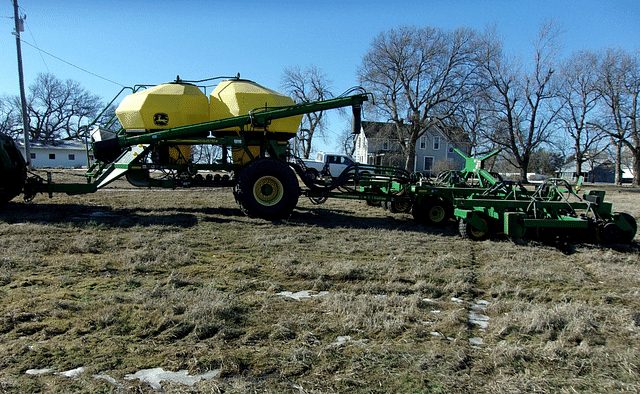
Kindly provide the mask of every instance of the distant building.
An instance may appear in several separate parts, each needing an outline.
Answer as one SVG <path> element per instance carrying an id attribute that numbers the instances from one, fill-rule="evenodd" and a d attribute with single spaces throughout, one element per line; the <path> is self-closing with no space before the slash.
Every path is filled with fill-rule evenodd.
<path id="1" fill-rule="evenodd" d="M 53 143 L 37 141 L 30 141 L 30 161 L 33 167 L 74 168 L 88 167 L 87 155 L 84 143 L 79 141 L 57 141 Z M 24 157 L 24 141 L 18 141 L 17 143 Z"/>
<path id="2" fill-rule="evenodd" d="M 445 163 L 459 169 L 464 167 L 464 159 L 454 151 L 454 147 L 469 155 L 471 146 L 468 135 L 461 128 L 444 128 L 437 126 L 432 126 L 425 134 L 418 139 L 416 146 L 415 168 L 411 170 L 430 174 L 438 167 L 437 163 Z M 379 122 L 363 122 L 361 132 L 355 138 L 355 146 L 354 159 L 359 163 L 404 167 L 406 159 L 400 146 L 394 124 Z"/>
<path id="3" fill-rule="evenodd" d="M 559 177 L 573 182 L 577 181 L 580 176 L 582 176 L 585 182 L 596 183 L 615 183 L 615 164 L 606 159 L 602 159 L 602 161 L 586 161 L 582 163 L 582 172 L 578 174 L 575 160 L 571 160 L 562 167 L 558 175 Z M 633 178 L 633 174 L 630 168 L 623 165 L 622 168 L 622 182 L 630 182 Z"/>

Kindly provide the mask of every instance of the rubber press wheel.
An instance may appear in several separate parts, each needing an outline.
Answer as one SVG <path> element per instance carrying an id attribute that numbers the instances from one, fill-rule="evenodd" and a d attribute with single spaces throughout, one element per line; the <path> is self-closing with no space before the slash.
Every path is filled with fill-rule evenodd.
<path id="1" fill-rule="evenodd" d="M 622 230 L 616 223 L 610 222 L 596 229 L 595 234 L 595 239 L 597 243 L 621 243 L 626 244 L 632 242 L 637 232 L 637 223 L 634 217 L 626 213 L 620 213 L 619 215 L 623 217 L 631 226 L 632 230 Z"/>
<path id="2" fill-rule="evenodd" d="M 299 185 L 296 175 L 286 163 L 273 158 L 260 158 L 252 161 L 239 175 L 237 184 L 234 190 L 234 194 L 237 202 L 244 213 L 252 217 L 258 217 L 270 220 L 286 219 L 290 216 L 297 203 L 299 195 Z"/>
<path id="3" fill-rule="evenodd" d="M 414 205 L 412 212 L 415 220 L 426 225 L 437 226 L 445 225 L 453 215 L 453 208 L 449 202 L 435 198 L 424 199 L 421 203 Z"/>
<path id="4" fill-rule="evenodd" d="M 479 241 L 487 239 L 490 235 L 490 231 L 482 231 L 469 224 L 469 223 L 462 219 L 459 219 L 459 232 L 462 238 L 469 239 L 475 241 Z M 488 224 L 486 219 L 481 219 L 486 223 Z"/>

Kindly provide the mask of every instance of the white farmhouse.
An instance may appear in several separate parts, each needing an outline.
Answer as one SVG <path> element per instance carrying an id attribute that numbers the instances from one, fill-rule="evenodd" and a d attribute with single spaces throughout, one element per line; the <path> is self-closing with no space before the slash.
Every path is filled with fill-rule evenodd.
<path id="1" fill-rule="evenodd" d="M 443 128 L 433 125 L 424 135 L 420 137 L 416 145 L 415 168 L 409 170 L 425 173 L 429 175 L 434 175 L 438 168 L 449 167 L 460 169 L 464 167 L 464 159 L 454 151 L 454 147 L 469 155 L 470 147 L 470 140 L 462 129 Z M 361 132 L 355 136 L 355 148 L 354 157 L 355 161 L 360 163 L 404 167 L 405 163 L 405 157 L 400 146 L 394 124 L 381 122 L 363 122 Z"/>
<path id="2" fill-rule="evenodd" d="M 88 163 L 86 149 L 84 143 L 79 141 L 57 141 L 53 143 L 48 142 L 44 143 L 40 141 L 30 141 L 30 159 L 31 165 L 35 167 L 72 168 L 76 168 L 87 167 Z M 24 157 L 24 141 L 18 141 L 17 143 Z"/>

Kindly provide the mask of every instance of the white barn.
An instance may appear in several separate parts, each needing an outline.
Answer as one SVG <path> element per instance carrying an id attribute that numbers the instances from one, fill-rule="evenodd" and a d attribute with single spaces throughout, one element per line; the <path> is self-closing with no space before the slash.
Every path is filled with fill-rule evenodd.
<path id="1" fill-rule="evenodd" d="M 85 144 L 79 141 L 57 141 L 54 143 L 45 143 L 38 141 L 30 141 L 30 161 L 33 167 L 74 168 L 88 167 L 87 152 L 86 154 Z M 17 142 L 24 157 L 24 144 L 22 140 Z"/>

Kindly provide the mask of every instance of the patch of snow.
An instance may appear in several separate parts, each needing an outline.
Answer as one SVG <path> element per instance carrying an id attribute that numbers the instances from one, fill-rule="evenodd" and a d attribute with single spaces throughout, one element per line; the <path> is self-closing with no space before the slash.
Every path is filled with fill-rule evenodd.
<path id="1" fill-rule="evenodd" d="M 488 328 L 490 318 L 489 317 L 485 315 L 472 312 L 470 312 L 469 317 L 469 323 L 474 324 L 478 326 L 483 330 Z"/>
<path id="2" fill-rule="evenodd" d="M 480 300 L 475 303 L 471 305 L 469 313 L 469 322 L 473 324 L 478 325 L 482 330 L 488 328 L 490 318 L 481 312 L 487 311 L 485 310 L 490 303 L 484 300 Z"/>
<path id="3" fill-rule="evenodd" d="M 38 375 L 42 374 L 49 373 L 53 370 L 49 368 L 45 368 L 43 369 L 30 369 L 26 371 L 25 370 L 25 374 L 32 375 Z"/>
<path id="4" fill-rule="evenodd" d="M 469 342 L 474 345 L 481 346 L 479 345 L 484 345 L 483 339 L 479 337 L 475 337 L 473 338 L 469 338 Z"/>
<path id="5" fill-rule="evenodd" d="M 71 370 L 58 373 L 58 375 L 65 376 L 65 377 L 74 378 L 85 371 L 85 368 L 83 367 L 79 367 Z"/>
<path id="6" fill-rule="evenodd" d="M 339 336 L 336 338 L 336 342 L 332 343 L 333 346 L 339 346 L 347 342 L 351 342 L 351 337 L 349 336 Z"/>
<path id="7" fill-rule="evenodd" d="M 192 386 L 197 382 L 201 380 L 210 380 L 214 378 L 219 374 L 219 370 L 213 370 L 203 374 L 190 376 L 188 370 L 182 370 L 177 372 L 165 371 L 161 368 L 153 368 L 139 371 L 134 374 L 126 375 L 123 379 L 128 380 L 140 379 L 140 381 L 148 383 L 154 390 L 162 390 L 161 381 L 171 381 L 185 385 Z"/>
<path id="8" fill-rule="evenodd" d="M 352 340 L 351 336 L 339 336 L 336 338 L 336 342 L 335 342 L 330 345 L 335 346 L 340 346 L 346 343 L 353 343 L 363 345 L 368 341 L 366 339 L 356 340 L 357 341 Z"/>
<path id="9" fill-rule="evenodd" d="M 446 337 L 442 334 L 438 332 L 434 331 L 435 332 L 431 332 L 431 335 L 437 337 L 445 339 L 449 341 L 454 341 L 455 339 L 451 337 Z"/>
<path id="10" fill-rule="evenodd" d="M 320 297 L 329 294 L 327 291 L 315 292 L 311 290 L 306 290 L 302 291 L 299 291 L 295 293 L 288 291 L 283 291 L 279 293 L 275 294 L 282 296 L 295 299 L 299 301 L 304 298 Z"/>

